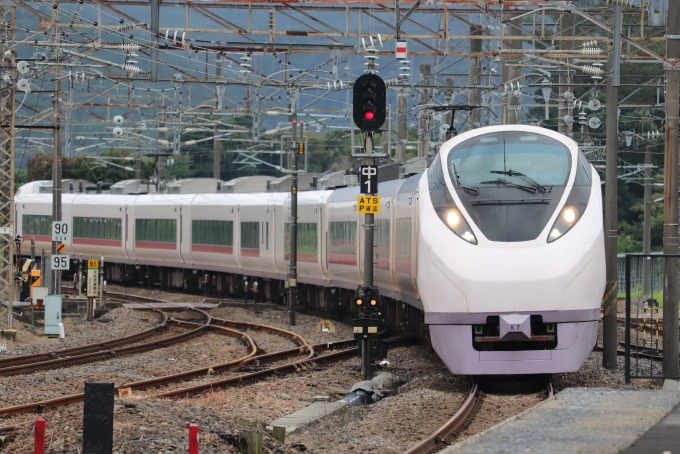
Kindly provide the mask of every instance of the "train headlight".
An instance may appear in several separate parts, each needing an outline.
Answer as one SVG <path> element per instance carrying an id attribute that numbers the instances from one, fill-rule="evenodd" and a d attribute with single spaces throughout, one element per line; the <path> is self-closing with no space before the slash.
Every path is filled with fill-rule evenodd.
<path id="1" fill-rule="evenodd" d="M 578 204 L 574 205 L 567 205 L 563 208 L 552 227 L 548 237 L 547 242 L 550 243 L 561 237 L 566 233 L 577 223 L 585 209 L 586 204 Z"/>
<path id="2" fill-rule="evenodd" d="M 461 219 L 459 213 L 455 210 L 451 209 L 453 210 L 449 210 L 446 214 L 446 222 L 448 226 L 452 229 L 457 227 L 460 223 Z"/>
<path id="3" fill-rule="evenodd" d="M 370 301 L 370 305 L 372 306 L 376 306 L 377 304 L 377 300 L 375 299 L 371 299 Z"/>
<path id="4" fill-rule="evenodd" d="M 577 217 L 577 212 L 575 208 L 573 207 L 568 207 L 563 210 L 562 215 L 563 220 L 568 224 L 573 224 Z"/>
<path id="5" fill-rule="evenodd" d="M 363 301 L 361 298 L 357 298 L 356 301 L 355 301 L 358 306 L 362 305 Z"/>
<path id="6" fill-rule="evenodd" d="M 477 244 L 477 239 L 469 225 L 462 214 L 456 206 L 444 209 L 436 209 L 437 213 L 450 230 L 454 232 L 458 236 L 464 240 L 472 244 Z"/>

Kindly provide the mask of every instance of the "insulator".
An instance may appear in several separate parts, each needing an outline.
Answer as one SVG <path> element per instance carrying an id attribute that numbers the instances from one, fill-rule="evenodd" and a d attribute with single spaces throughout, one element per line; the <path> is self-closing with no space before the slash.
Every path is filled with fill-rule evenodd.
<path id="1" fill-rule="evenodd" d="M 584 66 L 580 66 L 581 71 L 587 74 L 593 75 L 596 76 L 600 76 L 604 74 L 603 70 L 597 67 L 588 65 L 582 65 Z"/>
<path id="2" fill-rule="evenodd" d="M 123 43 L 118 46 L 119 49 L 124 50 L 129 52 L 137 50 L 138 50 L 142 47 L 138 44 L 130 43 Z"/>
<path id="3" fill-rule="evenodd" d="M 269 28 L 273 30 L 275 26 L 275 10 L 273 9 L 272 8 L 269 12 Z"/>
<path id="4" fill-rule="evenodd" d="M 143 72 L 139 67 L 133 65 L 127 64 L 125 64 L 120 66 L 121 69 L 127 72 L 132 73 L 139 74 Z"/>
<path id="5" fill-rule="evenodd" d="M 602 49 L 596 48 L 583 48 L 579 50 L 580 54 L 588 56 L 598 56 L 602 53 Z"/>
<path id="6" fill-rule="evenodd" d="M 590 48 L 597 47 L 598 43 L 597 40 L 591 40 L 593 41 L 589 41 L 582 43 L 581 47 L 586 48 Z"/>
<path id="7" fill-rule="evenodd" d="M 632 7 L 633 5 L 633 0 L 607 0 L 607 3 L 610 4 L 619 5 L 627 7 Z"/>
<path id="8" fill-rule="evenodd" d="M 121 32 L 125 32 L 133 29 L 134 27 L 135 29 L 136 24 L 128 24 L 118 27 L 118 31 Z"/>

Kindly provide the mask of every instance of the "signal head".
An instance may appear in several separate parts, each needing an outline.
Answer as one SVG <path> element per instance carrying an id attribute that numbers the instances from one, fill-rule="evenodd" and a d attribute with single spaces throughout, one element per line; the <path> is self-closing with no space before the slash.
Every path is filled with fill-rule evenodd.
<path id="1" fill-rule="evenodd" d="M 359 129 L 366 132 L 373 132 L 379 130 L 385 121 L 386 115 L 386 87 L 384 81 L 378 76 L 374 74 L 364 74 L 355 81 L 353 89 L 353 120 Z"/>

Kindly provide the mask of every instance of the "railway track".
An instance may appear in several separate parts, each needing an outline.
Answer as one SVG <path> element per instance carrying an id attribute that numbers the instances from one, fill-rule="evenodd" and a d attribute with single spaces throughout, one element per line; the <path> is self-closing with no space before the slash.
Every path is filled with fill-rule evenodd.
<path id="1" fill-rule="evenodd" d="M 402 454 L 433 454 L 445 449 L 456 436 L 468 427 L 481 407 L 483 402 L 482 394 L 477 384 L 474 384 L 471 389 L 467 398 L 455 414 L 440 427 L 418 443 L 407 450 Z M 554 398 L 552 385 L 548 382 L 547 395 L 547 399 Z"/>
<path id="2" fill-rule="evenodd" d="M 478 385 L 474 384 L 471 389 L 467 398 L 463 404 L 453 416 L 449 419 L 439 428 L 433 432 L 427 437 L 404 452 L 403 454 L 432 454 L 443 450 L 447 445 L 448 438 L 462 430 L 470 423 L 481 406 L 483 401 Z"/>
<path id="3" fill-rule="evenodd" d="M 139 333 L 110 341 L 39 354 L 12 357 L 0 360 L 0 376 L 25 374 L 43 370 L 47 370 L 111 359 L 122 356 L 142 353 L 156 349 L 163 348 L 177 343 L 184 342 L 206 333 L 210 324 L 211 316 L 202 310 L 191 308 L 185 309 L 195 311 L 204 318 L 204 322 L 193 329 L 174 336 L 154 341 L 139 344 L 138 342 L 154 335 L 168 326 L 168 315 L 158 310 L 163 316 L 163 322 L 156 327 Z"/>
<path id="4" fill-rule="evenodd" d="M 313 363 L 336 360 L 357 353 L 356 340 L 351 340 L 311 345 L 300 336 L 295 333 L 267 325 L 212 318 L 202 311 L 198 311 L 206 315 L 206 320 L 203 324 L 188 320 L 172 319 L 168 321 L 178 326 L 193 328 L 190 332 L 201 330 L 207 330 L 240 338 L 246 346 L 247 350 L 245 356 L 223 363 L 142 381 L 126 383 L 116 386 L 115 389 L 147 390 L 199 377 L 205 377 L 254 366 L 257 370 L 222 379 L 212 380 L 206 383 L 172 390 L 150 395 L 146 398 L 169 397 L 177 398 L 189 396 L 210 390 L 261 379 L 272 375 L 294 372 Z M 48 409 L 81 402 L 84 395 L 79 393 L 41 401 L 0 409 L 0 416 L 9 416 Z M 288 338 L 297 343 L 298 347 L 270 353 L 260 353 L 254 340 L 241 330 L 261 331 Z M 138 297 L 133 295 L 117 294 L 115 299 L 127 301 L 133 299 L 137 302 L 159 302 L 150 298 Z M 271 367 L 262 367 L 266 364 L 302 354 L 306 356 L 291 362 Z M 385 341 L 393 346 L 408 341 L 407 337 L 397 337 Z M 114 298 L 109 292 L 109 298 Z"/>

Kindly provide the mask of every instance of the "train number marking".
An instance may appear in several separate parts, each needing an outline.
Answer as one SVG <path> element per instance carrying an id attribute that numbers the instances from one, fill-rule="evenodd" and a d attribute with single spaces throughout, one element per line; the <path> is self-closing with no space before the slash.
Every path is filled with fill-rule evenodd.
<path id="1" fill-rule="evenodd" d="M 519 331 L 520 329 L 520 325 L 509 325 L 510 329 L 510 331 Z"/>

